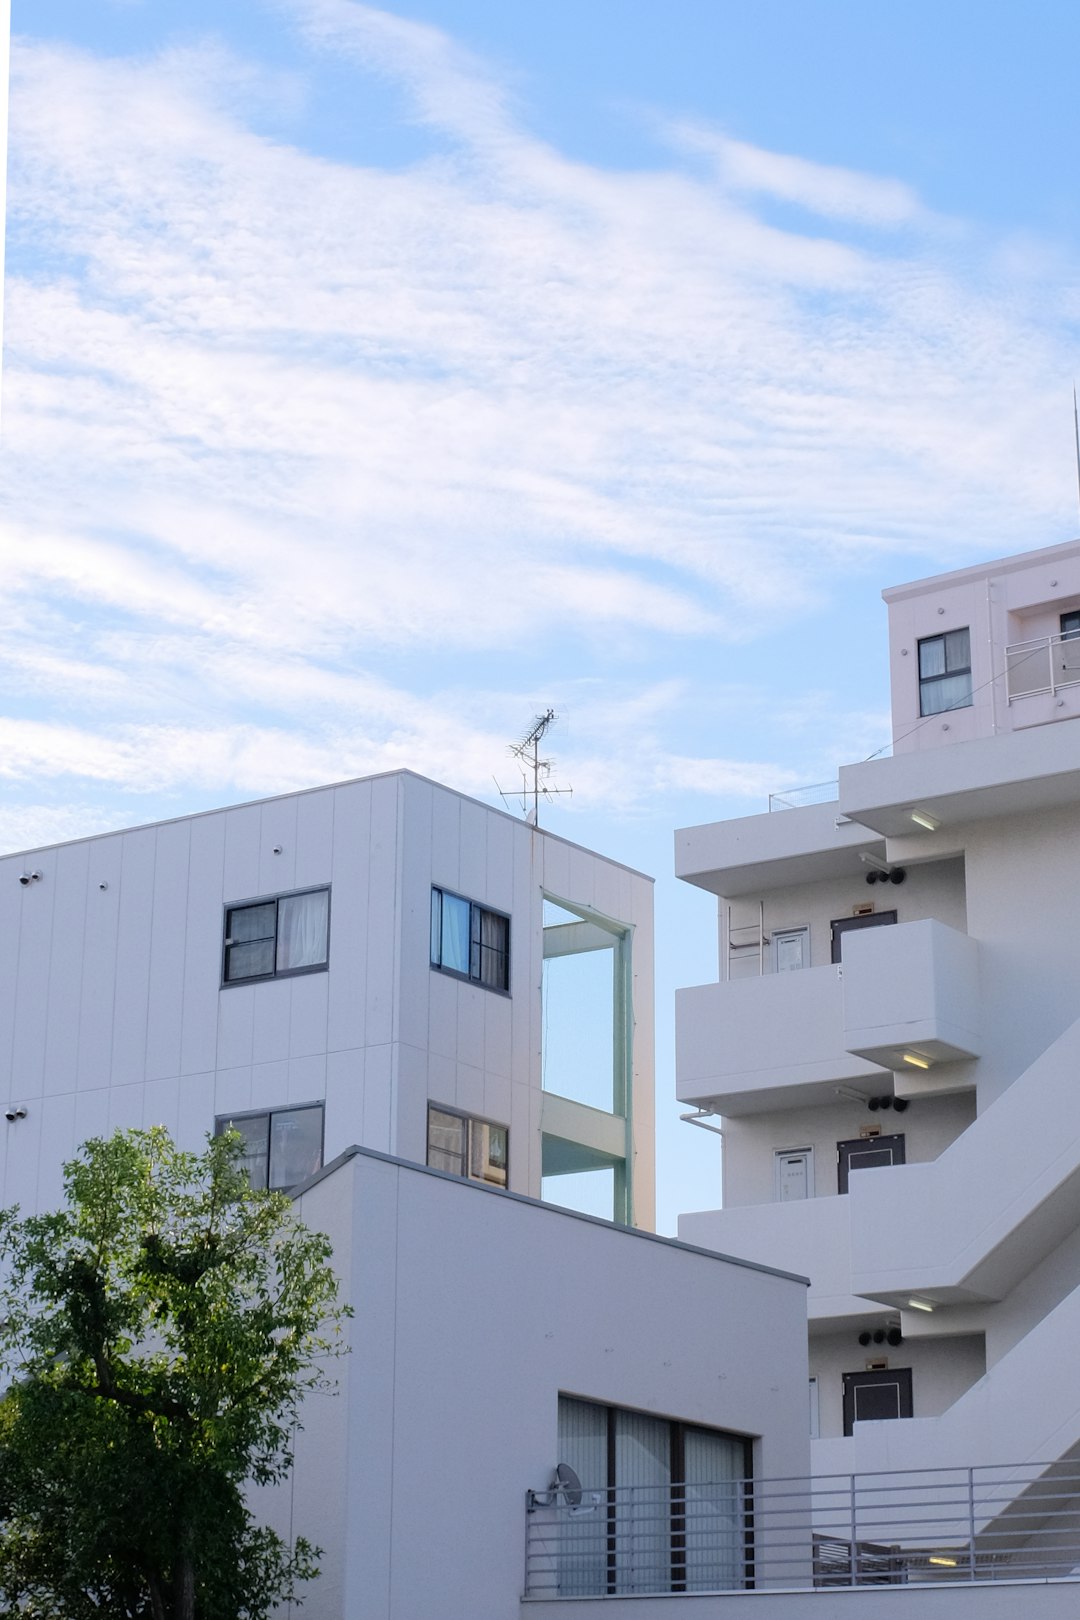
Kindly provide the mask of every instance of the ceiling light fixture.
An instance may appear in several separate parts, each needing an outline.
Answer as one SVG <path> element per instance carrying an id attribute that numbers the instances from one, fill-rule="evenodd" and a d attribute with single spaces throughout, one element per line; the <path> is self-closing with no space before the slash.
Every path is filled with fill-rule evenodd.
<path id="1" fill-rule="evenodd" d="M 908 1299 L 908 1307 L 929 1313 L 933 1313 L 935 1306 L 933 1303 L 914 1297 Z"/>
<path id="2" fill-rule="evenodd" d="M 923 828 L 932 832 L 938 830 L 940 823 L 939 819 L 922 810 L 911 810 L 910 815 L 911 821 Z"/>
<path id="3" fill-rule="evenodd" d="M 913 1066 L 922 1070 L 928 1070 L 931 1065 L 929 1060 L 921 1056 L 908 1052 L 903 1052 L 902 1057 L 903 1063 Z"/>

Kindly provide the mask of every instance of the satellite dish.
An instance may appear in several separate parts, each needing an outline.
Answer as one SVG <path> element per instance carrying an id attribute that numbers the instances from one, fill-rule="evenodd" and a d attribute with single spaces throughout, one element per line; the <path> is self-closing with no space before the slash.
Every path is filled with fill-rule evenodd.
<path id="1" fill-rule="evenodd" d="M 556 1468 L 552 1482 L 552 1494 L 557 1497 L 561 1493 L 570 1507 L 578 1507 L 582 1502 L 583 1490 L 580 1479 L 575 1470 L 569 1464 L 559 1463 Z"/>

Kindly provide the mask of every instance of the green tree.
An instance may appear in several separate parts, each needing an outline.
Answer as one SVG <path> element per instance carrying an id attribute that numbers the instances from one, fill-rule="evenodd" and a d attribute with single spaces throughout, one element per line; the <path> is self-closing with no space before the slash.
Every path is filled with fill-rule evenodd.
<path id="1" fill-rule="evenodd" d="M 245 1498 L 244 1483 L 280 1481 L 291 1466 L 290 1440 L 305 1393 L 330 1386 L 322 1367 L 340 1345 L 341 1317 L 327 1239 L 298 1225 L 286 1195 L 252 1191 L 239 1162 L 241 1145 L 235 1134 L 211 1140 L 202 1156 L 180 1152 L 162 1128 L 90 1141 L 65 1169 L 66 1208 L 21 1220 L 16 1209 L 0 1212 L 0 1374 L 8 1391 L 0 1403 L 0 1597 L 4 1612 L 55 1620 L 260 1620 L 316 1572 L 317 1550 L 299 1538 L 292 1548 L 254 1520 Z"/>

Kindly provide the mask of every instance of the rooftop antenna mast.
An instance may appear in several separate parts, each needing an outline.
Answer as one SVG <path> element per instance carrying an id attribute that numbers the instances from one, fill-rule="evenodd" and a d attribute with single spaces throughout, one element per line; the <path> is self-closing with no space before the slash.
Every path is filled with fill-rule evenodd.
<path id="1" fill-rule="evenodd" d="M 547 782 L 555 761 L 540 756 L 540 744 L 546 733 L 558 720 L 554 710 L 550 708 L 542 714 L 536 716 L 529 732 L 518 742 L 510 746 L 510 753 L 519 763 L 522 779 L 520 798 L 522 813 L 531 825 L 539 826 L 539 805 L 541 798 L 550 801 L 557 795 L 572 795 L 573 787 L 561 788 L 552 786 Z M 508 794 L 496 782 L 496 786 L 505 803 L 509 803 Z"/>
<path id="2" fill-rule="evenodd" d="M 1077 390 L 1074 382 L 1073 390 L 1074 404 L 1074 431 L 1075 435 L 1078 491 L 1078 501 L 1080 501 L 1080 415 L 1078 415 L 1077 398 Z"/>

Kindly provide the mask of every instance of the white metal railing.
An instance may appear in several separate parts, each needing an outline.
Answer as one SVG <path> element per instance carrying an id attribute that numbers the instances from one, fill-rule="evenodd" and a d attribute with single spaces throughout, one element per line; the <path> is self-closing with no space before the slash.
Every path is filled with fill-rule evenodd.
<path id="1" fill-rule="evenodd" d="M 786 1589 L 1080 1578 L 1080 1463 L 1068 1461 L 886 1473 L 571 1490 L 563 1483 L 527 1495 L 525 1597 L 551 1599 L 780 1588 Z"/>
<path id="2" fill-rule="evenodd" d="M 775 792 L 769 794 L 769 811 L 797 808 L 802 806 L 836 801 L 839 797 L 838 779 L 827 782 Z"/>
<path id="3" fill-rule="evenodd" d="M 1061 687 L 1080 683 L 1080 633 L 1071 631 L 1013 644 L 1006 647 L 1006 675 L 1008 700 L 1039 694 L 1054 693 Z"/>

